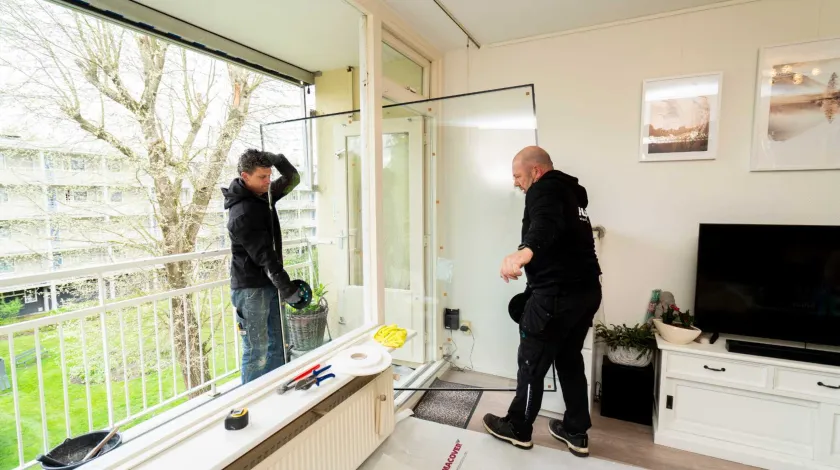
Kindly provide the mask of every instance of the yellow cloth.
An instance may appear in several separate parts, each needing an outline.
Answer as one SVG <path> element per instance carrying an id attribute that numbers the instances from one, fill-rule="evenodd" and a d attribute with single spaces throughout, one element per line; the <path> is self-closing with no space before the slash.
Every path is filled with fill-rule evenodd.
<path id="1" fill-rule="evenodd" d="M 399 348 L 404 345 L 407 337 L 407 330 L 400 328 L 395 324 L 392 325 L 384 326 L 378 330 L 374 337 L 375 340 L 384 346 L 392 348 Z"/>

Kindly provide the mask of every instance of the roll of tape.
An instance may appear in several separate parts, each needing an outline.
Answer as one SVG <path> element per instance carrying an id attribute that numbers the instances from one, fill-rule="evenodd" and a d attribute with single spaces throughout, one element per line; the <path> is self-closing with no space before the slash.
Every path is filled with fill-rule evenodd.
<path id="1" fill-rule="evenodd" d="M 383 352 L 381 348 L 366 346 L 355 346 L 339 352 L 332 361 L 349 367 L 360 368 L 364 368 L 378 363 L 381 359 Z"/>
<path id="2" fill-rule="evenodd" d="M 336 371 L 345 374 L 355 376 L 363 376 L 376 374 L 388 368 L 391 362 L 391 357 L 383 350 L 381 346 L 359 346 L 352 347 L 340 352 L 330 361 Z"/>

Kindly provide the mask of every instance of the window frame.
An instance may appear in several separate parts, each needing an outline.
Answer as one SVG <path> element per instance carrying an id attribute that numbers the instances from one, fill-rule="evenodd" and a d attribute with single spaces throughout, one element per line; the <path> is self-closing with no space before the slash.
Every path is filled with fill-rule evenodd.
<path id="1" fill-rule="evenodd" d="M 382 74 L 383 88 L 383 95 L 396 103 L 416 101 L 430 98 L 430 94 L 431 88 L 430 84 L 432 64 L 430 60 L 424 57 L 388 30 L 385 26 L 382 29 L 382 43 L 387 45 L 419 66 L 423 69 L 422 90 L 418 90 L 416 93 L 409 90 L 404 86 L 389 78 Z"/>

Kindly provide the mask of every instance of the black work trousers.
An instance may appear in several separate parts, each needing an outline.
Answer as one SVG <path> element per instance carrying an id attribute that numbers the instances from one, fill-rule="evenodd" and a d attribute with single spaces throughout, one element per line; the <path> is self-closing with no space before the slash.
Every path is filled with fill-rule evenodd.
<path id="1" fill-rule="evenodd" d="M 564 429 L 571 433 L 584 433 L 592 426 L 588 406 L 587 382 L 584 363 L 581 351 L 586 337 L 602 299 L 600 282 L 559 287 L 547 293 L 534 292 L 527 303 L 520 324 L 520 344 L 518 352 L 518 370 L 516 395 L 509 408 L 507 416 L 520 439 L 530 440 L 534 422 L 541 408 L 545 376 L 554 362 L 566 409 L 563 422 Z"/>

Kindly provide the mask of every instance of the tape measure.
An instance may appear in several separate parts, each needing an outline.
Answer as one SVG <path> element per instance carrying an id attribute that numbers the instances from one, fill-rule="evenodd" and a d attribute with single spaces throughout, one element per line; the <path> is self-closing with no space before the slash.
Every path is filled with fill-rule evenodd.
<path id="1" fill-rule="evenodd" d="M 249 421 L 248 408 L 243 408 L 241 409 L 233 409 L 225 419 L 224 423 L 225 429 L 230 430 L 240 430 L 244 428 L 248 425 Z"/>

